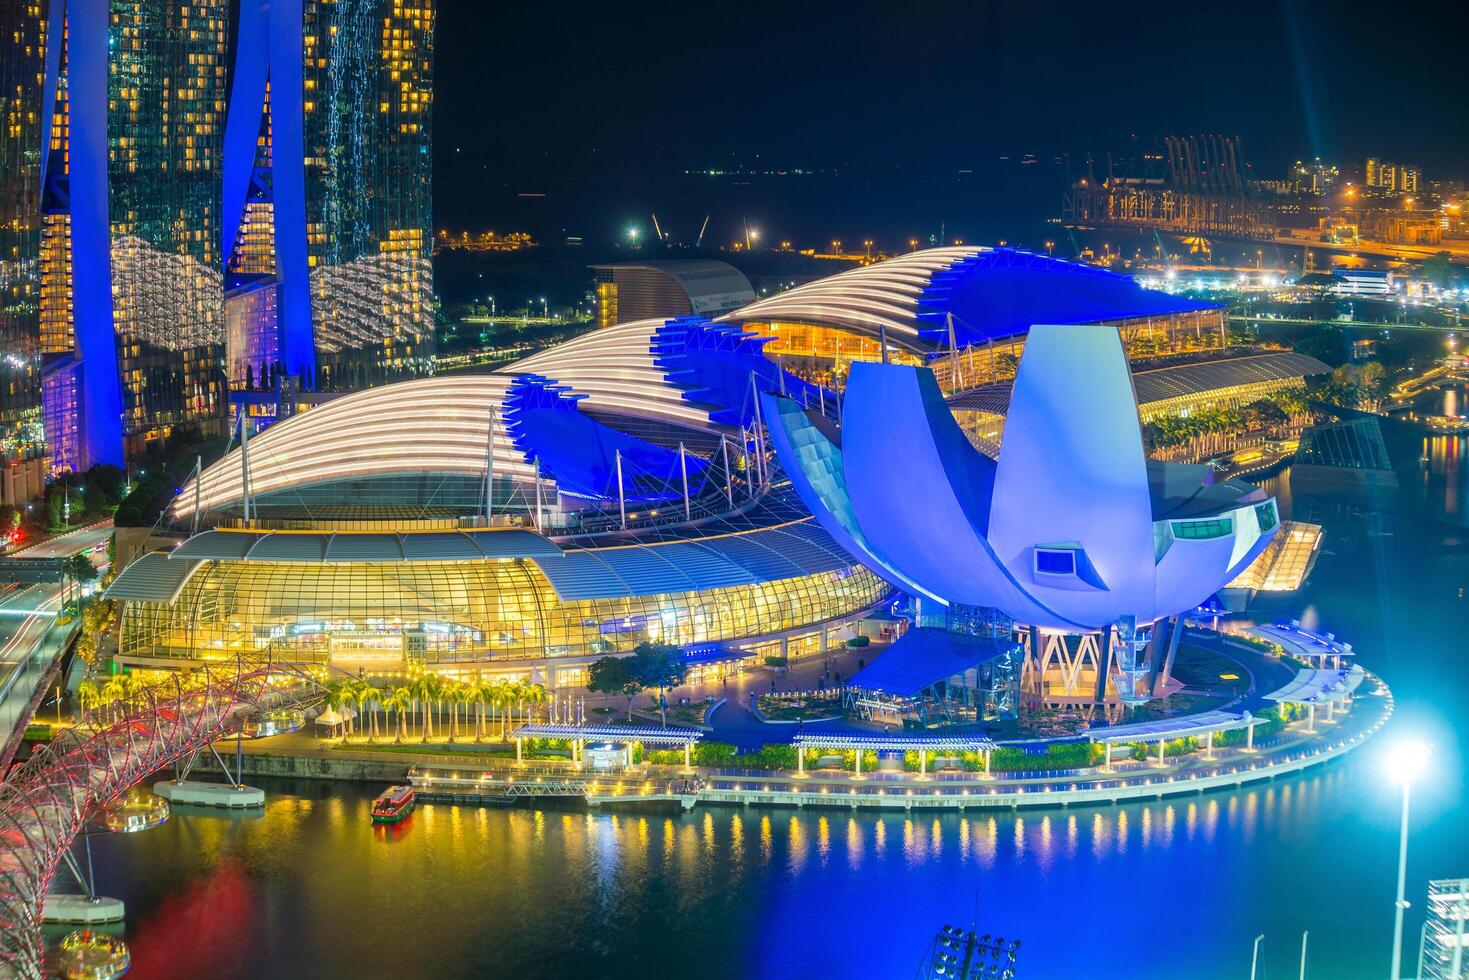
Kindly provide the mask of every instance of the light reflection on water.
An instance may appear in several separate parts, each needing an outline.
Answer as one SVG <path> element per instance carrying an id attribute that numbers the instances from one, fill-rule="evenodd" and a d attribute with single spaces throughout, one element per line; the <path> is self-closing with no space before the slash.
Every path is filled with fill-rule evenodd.
<path id="1" fill-rule="evenodd" d="M 1265 932 L 1265 976 L 1294 975 L 1301 930 L 1311 930 L 1312 976 L 1351 979 L 1385 974 L 1396 851 L 1396 801 L 1382 785 L 1371 747 L 1337 765 L 1242 791 L 1109 807 L 959 813 L 705 808 L 681 815 L 512 810 L 425 805 L 402 828 L 373 828 L 366 817 L 373 786 L 267 782 L 269 805 L 255 817 L 180 810 L 164 828 L 95 842 L 99 886 L 129 903 L 128 937 L 141 978 L 252 977 L 645 977 L 675 970 L 700 977 L 911 977 L 937 926 L 952 921 L 1023 939 L 1026 976 L 1239 978 L 1248 974 L 1251 939 Z M 1469 750 L 1457 721 L 1469 716 L 1469 658 L 1462 654 L 1469 572 L 1464 439 L 1437 439 L 1428 468 L 1368 522 L 1362 505 L 1292 494 L 1288 475 L 1272 482 L 1287 514 L 1327 524 L 1326 546 L 1306 593 L 1277 615 L 1295 615 L 1347 637 L 1398 694 L 1400 725 L 1427 726 L 1436 750 L 1433 777 L 1416 793 L 1409 869 L 1409 935 L 1415 935 L 1425 880 L 1469 874 L 1462 762 Z M 1143 908 L 1165 925 L 1120 955 L 1105 954 L 1136 921 Z"/>
<path id="2" fill-rule="evenodd" d="M 802 917 L 858 924 L 864 949 L 833 949 L 828 966 L 854 976 L 908 975 L 936 925 L 978 916 L 983 929 L 1023 936 L 1035 976 L 1062 969 L 1086 917 L 1070 922 L 1071 941 L 1052 943 L 1051 908 L 1122 894 L 1160 894 L 1186 876 L 1210 881 L 1225 905 L 1255 902 L 1251 887 L 1281 846 L 1322 833 L 1321 800 L 1348 793 L 1360 767 L 1338 766 L 1315 775 L 1236 793 L 1099 808 L 985 812 L 746 811 L 713 807 L 681 815 L 505 810 L 426 804 L 401 828 L 374 828 L 368 823 L 366 791 L 292 783 L 268 784 L 272 800 L 257 820 L 184 811 L 157 832 L 99 842 L 104 888 L 131 903 L 130 938 L 148 977 L 290 975 L 387 976 L 385 965 L 412 956 L 419 976 L 478 976 L 472 965 L 489 956 L 505 974 L 635 976 L 657 966 L 655 950 L 670 941 L 712 957 L 700 976 L 826 975 L 775 971 L 774 950 L 798 939 Z M 1202 974 L 1188 941 L 1153 943 L 1158 970 L 1189 967 L 1191 976 L 1237 975 L 1237 969 Z M 620 928 L 655 922 L 664 940 L 641 953 L 620 936 Z M 221 890 L 230 892 L 228 922 L 200 904 Z M 114 872 L 135 862 L 149 871 L 143 880 L 119 881 Z M 761 846 L 747 855 L 744 837 L 754 819 Z M 198 950 L 194 934 L 212 936 L 213 954 Z M 347 921 L 372 925 L 332 936 Z M 902 845 L 895 853 L 884 845 L 895 832 Z"/>

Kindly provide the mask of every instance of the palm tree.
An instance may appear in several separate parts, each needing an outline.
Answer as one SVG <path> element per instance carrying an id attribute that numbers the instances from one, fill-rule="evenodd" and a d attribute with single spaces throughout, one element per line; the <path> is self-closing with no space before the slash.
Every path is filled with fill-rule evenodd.
<path id="1" fill-rule="evenodd" d="M 523 715 L 523 697 L 522 692 L 524 685 L 519 680 L 510 679 L 505 682 L 504 691 L 506 706 L 505 714 L 507 725 L 513 716 L 511 710 L 512 706 L 519 705 Z"/>
<path id="2" fill-rule="evenodd" d="M 357 703 L 359 717 L 367 718 L 366 711 L 366 704 L 377 694 L 374 686 L 364 678 L 359 678 L 351 683 L 351 691 L 353 699 Z M 366 728 L 369 724 L 368 735 L 369 744 L 375 741 L 377 725 L 375 713 L 368 722 L 364 722 Z"/>
<path id="3" fill-rule="evenodd" d="M 109 724 L 114 720 L 116 713 L 116 705 L 125 698 L 127 687 L 125 675 L 115 675 L 105 682 L 101 690 L 101 703 L 107 710 L 106 717 Z"/>
<path id="4" fill-rule="evenodd" d="M 77 695 L 82 714 L 82 721 L 86 721 L 88 713 L 97 709 L 102 703 L 102 689 L 95 681 L 85 680 L 79 683 L 77 690 Z"/>
<path id="5" fill-rule="evenodd" d="M 489 680 L 482 675 L 478 675 L 473 682 L 473 695 L 478 705 L 476 733 L 476 742 L 482 742 L 485 729 L 485 713 L 486 703 L 492 701 L 493 695 L 493 686 Z"/>
<path id="6" fill-rule="evenodd" d="M 549 693 L 545 685 L 534 683 L 528 683 L 524 685 L 523 700 L 531 705 L 533 716 L 535 708 L 546 704 L 549 699 Z"/>
<path id="7" fill-rule="evenodd" d="M 494 685 L 493 694 L 493 703 L 500 707 L 500 719 L 501 727 L 500 742 L 506 741 L 507 716 L 511 700 L 510 696 L 511 684 L 507 679 L 501 679 Z"/>
<path id="8" fill-rule="evenodd" d="M 420 673 L 412 678 L 407 687 L 415 706 L 422 705 L 420 736 L 420 742 L 426 742 L 431 735 L 431 720 L 427 714 L 432 688 L 432 674 Z"/>
<path id="9" fill-rule="evenodd" d="M 415 701 L 412 693 L 408 687 L 401 687 L 390 690 L 380 701 L 384 710 L 389 712 L 398 711 L 398 722 L 396 727 L 394 744 L 401 744 L 406 733 L 406 715 L 408 707 Z"/>
<path id="10" fill-rule="evenodd" d="M 449 717 L 448 744 L 454 744 L 457 740 L 459 717 L 459 705 L 466 703 L 467 699 L 467 686 L 456 680 L 448 680 L 445 685 L 443 696 L 449 707 L 450 711 Z"/>
<path id="11" fill-rule="evenodd" d="M 427 696 L 431 710 L 431 716 L 437 723 L 442 724 L 442 709 L 446 686 L 445 679 L 437 674 L 428 674 L 426 688 Z"/>
<path id="12" fill-rule="evenodd" d="M 325 693 L 325 702 L 329 710 L 336 711 L 340 716 L 340 711 L 345 705 L 350 696 L 349 686 L 351 681 L 342 679 L 335 679 L 324 685 Z"/>

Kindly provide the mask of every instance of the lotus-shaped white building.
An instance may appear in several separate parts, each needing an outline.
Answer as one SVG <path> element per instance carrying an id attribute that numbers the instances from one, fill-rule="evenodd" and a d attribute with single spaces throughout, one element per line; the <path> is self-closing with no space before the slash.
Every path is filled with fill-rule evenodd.
<path id="1" fill-rule="evenodd" d="M 1117 654 L 1123 668 L 1139 670 L 1148 625 L 1200 606 L 1245 568 L 1266 546 L 1279 524 L 1274 499 L 1244 483 L 1215 483 L 1207 467 L 1155 463 L 1146 459 L 1131 376 L 1117 329 L 1100 325 L 1032 326 L 1015 384 L 997 461 L 972 447 L 948 409 L 929 370 L 888 364 L 854 364 L 839 427 L 833 427 L 788 399 L 766 395 L 764 406 L 773 442 L 800 495 L 834 537 L 877 573 L 908 593 L 949 608 L 982 607 L 1048 634 L 1100 634 L 1131 648 Z"/>

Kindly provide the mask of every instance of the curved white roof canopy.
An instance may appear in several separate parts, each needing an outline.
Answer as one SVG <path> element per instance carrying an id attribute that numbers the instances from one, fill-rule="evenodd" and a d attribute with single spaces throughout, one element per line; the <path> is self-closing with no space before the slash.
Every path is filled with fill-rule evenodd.
<path id="1" fill-rule="evenodd" d="M 508 437 L 500 403 L 513 378 L 494 374 L 450 376 L 409 381 L 344 396 L 279 423 L 249 440 L 252 494 L 259 495 L 332 480 L 404 473 L 444 472 L 480 475 L 485 471 L 490 413 L 496 412 L 494 459 L 497 475 L 530 480 L 533 470 Z M 204 512 L 234 503 L 243 496 L 240 451 L 238 447 L 202 473 L 197 499 Z M 187 517 L 194 513 L 195 495 L 192 482 L 174 499 L 174 516 Z"/>
<path id="2" fill-rule="evenodd" d="M 490 414 L 496 412 L 494 457 L 496 477 L 529 482 L 534 470 L 510 440 L 502 401 L 517 375 L 540 374 L 571 387 L 587 409 L 658 420 L 687 427 L 706 428 L 711 424 L 707 407 L 686 400 L 653 361 L 651 338 L 663 319 L 622 324 L 579 337 L 490 374 L 447 376 L 403 382 L 349 394 L 279 423 L 250 439 L 251 491 L 255 496 L 338 479 L 432 472 L 483 475 Z M 238 502 L 244 496 L 239 448 L 204 471 L 199 490 L 199 508 L 205 512 Z M 194 513 L 195 498 L 192 481 L 173 502 L 173 516 L 186 519 Z"/>
<path id="3" fill-rule="evenodd" d="M 709 427 L 709 412 L 702 406 L 687 400 L 680 389 L 669 384 L 662 369 L 655 364 L 652 349 L 654 333 L 666 322 L 665 318 L 625 323 L 587 333 L 497 370 L 498 375 L 540 374 L 563 384 L 585 397 L 581 404 L 589 410 L 661 420 L 684 426 Z"/>
<path id="4" fill-rule="evenodd" d="M 982 247 L 962 246 L 916 251 L 809 283 L 753 303 L 725 316 L 720 321 L 780 320 L 815 323 L 845 328 L 866 335 L 877 336 L 880 328 L 886 332 L 890 343 L 916 352 L 929 349 L 919 338 L 918 301 L 935 273 L 965 259 L 990 250 Z"/>

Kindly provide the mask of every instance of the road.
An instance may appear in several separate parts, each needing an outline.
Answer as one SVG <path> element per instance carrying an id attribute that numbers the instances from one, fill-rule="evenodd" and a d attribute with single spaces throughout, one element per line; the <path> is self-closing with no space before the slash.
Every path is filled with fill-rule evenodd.
<path id="1" fill-rule="evenodd" d="M 60 584 L 9 585 L 0 583 L 0 743 L 4 742 L 22 718 L 35 689 L 67 636 L 66 629 L 52 629 L 61 604 Z M 63 558 L 81 551 L 104 547 L 113 530 L 109 522 L 65 534 L 12 554 L 17 558 Z M 105 565 L 105 552 L 93 554 L 94 564 Z"/>
<path id="2" fill-rule="evenodd" d="M 108 521 L 64 534 L 13 553 L 7 556 L 17 558 L 64 558 L 81 551 L 100 546 L 105 546 L 113 531 L 112 522 Z"/>

